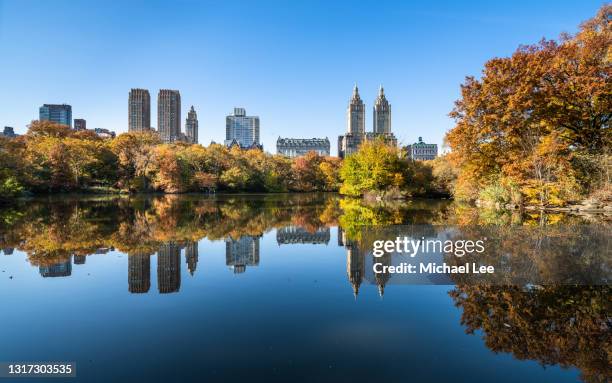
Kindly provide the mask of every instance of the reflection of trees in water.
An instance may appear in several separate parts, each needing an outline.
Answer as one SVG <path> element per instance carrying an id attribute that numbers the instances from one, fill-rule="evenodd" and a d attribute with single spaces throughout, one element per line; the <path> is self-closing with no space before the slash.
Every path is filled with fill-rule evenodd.
<path id="1" fill-rule="evenodd" d="M 597 226 L 577 224 L 540 226 L 467 226 L 455 227 L 449 240 L 476 240 L 486 238 L 484 253 L 465 254 L 462 258 L 447 253 L 444 258 L 445 262 L 454 265 L 469 263 L 494 266 L 497 273 L 484 275 L 474 274 L 455 274 L 451 276 L 455 283 L 472 283 L 515 284 L 519 285 L 532 284 L 582 284 L 597 285 L 609 283 L 612 267 L 610 225 L 603 223 Z"/>
<path id="2" fill-rule="evenodd" d="M 449 293 L 457 306 L 462 309 L 461 323 L 466 327 L 466 332 L 472 334 L 478 331 L 482 332 L 486 346 L 494 352 L 507 352 L 522 360 L 528 359 L 535 360 L 544 365 L 559 365 L 563 367 L 577 367 L 581 372 L 582 379 L 587 382 L 607 382 L 612 376 L 612 371 L 610 361 L 612 357 L 612 325 L 610 296 L 611 290 L 609 286 L 582 287 L 572 286 L 546 286 L 534 288 L 459 285 Z"/>
<path id="3" fill-rule="evenodd" d="M 294 195 L 240 196 L 218 196 L 214 197 L 165 195 L 154 197 L 74 198 L 35 200 L 19 206 L 19 218 L 7 225 L 0 226 L 0 248 L 16 248 L 27 253 L 31 263 L 35 265 L 52 265 L 66 261 L 73 255 L 84 255 L 96 253 L 100 249 L 117 249 L 125 253 L 155 253 L 162 244 L 169 242 L 182 243 L 195 242 L 203 238 L 212 240 L 237 239 L 243 236 L 257 237 L 272 229 L 298 223 L 309 230 L 316 230 L 329 224 L 326 220 L 334 220 L 337 207 L 336 197 L 332 195 L 299 194 Z"/>

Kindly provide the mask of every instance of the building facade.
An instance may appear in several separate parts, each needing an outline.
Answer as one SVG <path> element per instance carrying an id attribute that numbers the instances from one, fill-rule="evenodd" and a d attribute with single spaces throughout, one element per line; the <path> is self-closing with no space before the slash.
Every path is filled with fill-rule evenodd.
<path id="1" fill-rule="evenodd" d="M 157 270 L 158 286 L 158 290 L 160 294 L 179 292 L 180 289 L 181 277 L 181 266 L 180 257 L 181 247 L 175 243 L 164 243 L 159 248 L 157 258 L 158 266 Z"/>
<path id="2" fill-rule="evenodd" d="M 128 254 L 128 292 L 135 294 L 146 293 L 149 291 L 151 282 L 150 281 L 150 260 L 151 254 L 144 252 L 135 252 L 137 253 Z"/>
<path id="3" fill-rule="evenodd" d="M 373 132 L 365 132 L 365 106 L 359 95 L 356 84 L 347 111 L 347 133 L 338 137 L 338 154 L 340 158 L 344 158 L 349 155 L 357 151 L 362 143 L 369 140 L 382 139 L 389 145 L 393 146 L 397 146 L 397 140 L 391 130 L 391 106 L 385 96 L 383 87 L 381 85 L 374 107 L 374 113 Z"/>
<path id="4" fill-rule="evenodd" d="M 128 132 L 141 132 L 151 130 L 151 110 L 150 106 L 151 104 L 149 91 L 145 89 L 139 89 L 131 89 L 129 93 L 128 104 Z"/>
<path id="5" fill-rule="evenodd" d="M 417 142 L 411 145 L 405 146 L 406 153 L 408 158 L 415 160 L 432 160 L 436 158 L 438 154 L 438 149 L 437 144 L 428 144 L 422 141 L 422 137 L 419 137 Z"/>
<path id="6" fill-rule="evenodd" d="M 162 141 L 165 142 L 173 142 L 181 139 L 181 101 L 180 92 L 176 90 L 160 89 L 158 96 L 158 132 Z"/>
<path id="7" fill-rule="evenodd" d="M 0 137 L 10 138 L 14 138 L 18 136 L 17 135 L 14 131 L 14 129 L 13 127 L 5 126 L 2 132 L 0 132 Z"/>
<path id="8" fill-rule="evenodd" d="M 260 121 L 258 116 L 247 116 L 244 108 L 234 108 L 233 114 L 226 117 L 226 134 L 225 145 L 229 147 L 234 145 L 238 145 L 242 148 L 246 148 L 261 147 L 260 142 Z"/>
<path id="9" fill-rule="evenodd" d="M 375 101 L 373 109 L 373 132 L 376 134 L 391 134 L 391 106 L 385 96 L 383 88 L 381 84 L 379 91 L 379 94 Z"/>
<path id="10" fill-rule="evenodd" d="M 302 227 L 296 226 L 287 226 L 277 230 L 276 238 L 279 246 L 285 244 L 328 244 L 330 240 L 330 228 L 328 227 L 317 229 L 313 232 Z"/>
<path id="11" fill-rule="evenodd" d="M 116 134 L 116 133 L 107 129 L 101 128 L 95 128 L 93 130 L 96 135 L 101 138 L 115 138 Z"/>
<path id="12" fill-rule="evenodd" d="M 84 119 L 74 119 L 74 130 L 78 131 L 82 131 L 86 130 L 86 120 Z"/>
<path id="13" fill-rule="evenodd" d="M 278 154 L 291 158 L 302 156 L 311 151 L 312 151 L 322 156 L 330 156 L 330 143 L 328 138 L 297 139 L 295 138 L 284 138 L 278 137 L 276 146 Z"/>
<path id="14" fill-rule="evenodd" d="M 198 123 L 197 114 L 192 105 L 188 113 L 185 125 L 185 129 L 186 141 L 190 143 L 197 144 L 198 142 Z"/>
<path id="15" fill-rule="evenodd" d="M 39 108 L 39 121 L 48 121 L 53 122 L 59 124 L 66 125 L 72 128 L 72 109 L 71 105 L 63 104 L 45 104 Z"/>
<path id="16" fill-rule="evenodd" d="M 50 265 L 43 265 L 39 266 L 39 272 L 41 276 L 46 278 L 49 277 L 64 277 L 71 276 L 72 266 L 71 259 L 68 259 L 62 262 Z"/>
<path id="17" fill-rule="evenodd" d="M 226 265 L 232 269 L 234 273 L 239 274 L 245 272 L 247 266 L 258 266 L 260 257 L 259 244 L 260 237 L 256 236 L 242 236 L 236 240 L 230 237 L 225 239 L 226 245 Z"/>

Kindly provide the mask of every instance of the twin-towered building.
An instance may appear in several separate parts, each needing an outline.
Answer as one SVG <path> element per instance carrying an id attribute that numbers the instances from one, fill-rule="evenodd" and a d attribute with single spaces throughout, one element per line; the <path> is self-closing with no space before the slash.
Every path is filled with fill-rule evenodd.
<path id="1" fill-rule="evenodd" d="M 343 158 L 357 151 L 362 142 L 380 138 L 390 145 L 397 146 L 397 140 L 391 130 L 391 106 L 386 98 L 383 87 L 381 86 L 373 108 L 373 132 L 365 132 L 365 105 L 360 96 L 357 85 L 355 85 L 352 96 L 347 109 L 347 134 L 338 137 L 338 153 L 339 157 Z"/>
<path id="2" fill-rule="evenodd" d="M 186 130 L 184 134 L 181 131 L 181 96 L 178 90 L 161 89 L 158 94 L 158 107 L 157 111 L 158 121 L 157 131 L 162 141 L 167 142 L 183 141 L 193 143 L 198 143 L 198 126 L 197 115 L 192 105 L 188 115 L 185 126 Z M 153 131 L 150 121 L 151 112 L 150 103 L 150 95 L 148 90 L 135 88 L 130 90 L 128 101 L 128 131 L 133 132 Z"/>

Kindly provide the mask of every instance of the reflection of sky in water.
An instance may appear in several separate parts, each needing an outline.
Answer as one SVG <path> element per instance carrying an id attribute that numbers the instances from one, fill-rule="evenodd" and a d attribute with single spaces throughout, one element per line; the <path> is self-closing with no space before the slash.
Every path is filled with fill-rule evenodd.
<path id="1" fill-rule="evenodd" d="M 190 276 L 183 249 L 180 256 L 180 291 L 173 294 L 158 294 L 158 255 L 150 258 L 150 288 L 147 294 L 129 294 L 128 289 L 128 256 L 118 251 L 87 257 L 85 264 L 73 264 L 70 277 L 42 278 L 38 268 L 30 265 L 22 252 L 15 250 L 11 256 L 0 256 L 0 299 L 3 309 L 0 318 L 0 361 L 36 360 L 77 361 L 77 380 L 88 381 L 185 380 L 196 377 L 220 381 L 253 379 L 264 374 L 271 380 L 285 381 L 289 379 L 313 380 L 317 378 L 344 380 L 431 381 L 471 382 L 475 381 L 522 382 L 577 381 L 578 371 L 551 367 L 544 369 L 532 361 L 519 361 L 507 354 L 495 354 L 486 348 L 480 336 L 467 336 L 460 324 L 460 313 L 447 293 L 451 286 L 387 285 L 382 299 L 376 285 L 363 282 L 356 299 L 347 275 L 347 250 L 338 246 L 337 229 L 332 227 L 328 244 L 278 244 L 276 229 L 266 232 L 258 241 L 259 260 L 257 265 L 249 265 L 239 274 L 227 267 L 227 241 L 200 240 L 198 244 L 198 263 L 194 275 Z"/>

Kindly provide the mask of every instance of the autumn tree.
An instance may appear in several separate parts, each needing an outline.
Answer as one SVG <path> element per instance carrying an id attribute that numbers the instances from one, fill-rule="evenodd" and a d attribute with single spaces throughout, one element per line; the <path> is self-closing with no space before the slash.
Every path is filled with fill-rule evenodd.
<path id="1" fill-rule="evenodd" d="M 340 193 L 351 196 L 362 196 L 367 193 L 372 193 L 383 197 L 389 192 L 402 190 L 407 185 L 409 166 L 407 161 L 401 157 L 397 148 L 390 147 L 380 140 L 364 142 L 356 153 L 350 155 L 344 160 L 340 173 L 343 183 L 340 189 Z"/>
<path id="2" fill-rule="evenodd" d="M 118 161 L 118 187 L 131 190 L 146 190 L 149 188 L 150 178 L 154 170 L 155 146 L 161 143 L 159 136 L 153 132 L 131 132 L 122 134 L 117 137 L 112 141 L 111 148 L 117 157 Z"/>
<path id="3" fill-rule="evenodd" d="M 559 41 L 544 40 L 537 44 L 520 47 L 511 57 L 492 59 L 486 63 L 481 78 L 468 77 L 461 88 L 461 96 L 450 115 L 455 119 L 456 125 L 446 136 L 452 151 L 450 158 L 461 171 L 454 189 L 458 198 L 477 199 L 479 191 L 490 185 L 516 184 L 527 202 L 542 204 L 561 204 L 589 191 L 592 185 L 590 176 L 581 172 L 575 158 L 582 154 L 592 156 L 609 155 L 611 135 L 609 126 L 612 104 L 610 77 L 609 48 L 612 44 L 612 6 L 603 6 L 596 17 L 583 24 L 575 36 L 563 35 Z"/>

